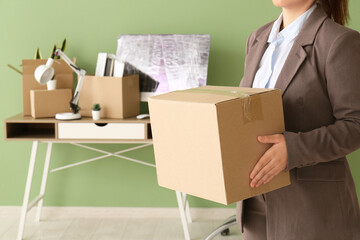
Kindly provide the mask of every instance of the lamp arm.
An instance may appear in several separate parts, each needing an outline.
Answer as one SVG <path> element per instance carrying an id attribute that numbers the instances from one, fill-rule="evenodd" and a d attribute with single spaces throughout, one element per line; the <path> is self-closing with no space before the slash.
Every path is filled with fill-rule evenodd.
<path id="1" fill-rule="evenodd" d="M 77 113 L 79 109 L 78 108 L 78 104 L 79 96 L 83 83 L 83 82 L 85 75 L 86 72 L 82 69 L 80 70 L 84 72 L 80 72 L 80 74 L 78 74 L 78 82 L 73 96 L 71 100 L 70 105 L 71 110 L 75 113 Z"/>
<path id="2" fill-rule="evenodd" d="M 78 104 L 79 96 L 83 83 L 84 78 L 86 74 L 86 71 L 83 69 L 81 69 L 67 57 L 68 56 L 59 49 L 57 49 L 53 54 L 52 58 L 54 58 L 56 56 L 60 56 L 69 66 L 78 76 L 78 82 L 73 96 L 70 103 L 70 109 L 75 113 L 77 113 L 79 111 Z"/>
<path id="3" fill-rule="evenodd" d="M 67 55 L 59 49 L 55 49 L 57 50 L 53 53 L 52 59 L 53 58 L 56 56 L 60 56 L 69 66 L 76 74 L 80 75 L 80 71 L 83 69 L 81 69 L 67 57 Z"/>

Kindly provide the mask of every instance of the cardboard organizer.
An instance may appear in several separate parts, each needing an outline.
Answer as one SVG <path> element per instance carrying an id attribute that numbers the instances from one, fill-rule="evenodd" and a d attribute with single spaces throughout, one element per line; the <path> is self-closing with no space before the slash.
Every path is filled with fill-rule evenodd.
<path id="1" fill-rule="evenodd" d="M 80 92 L 79 100 L 80 112 L 83 117 L 90 117 L 93 104 L 99 103 L 102 109 L 101 114 L 101 118 L 118 118 L 122 119 L 138 115 L 140 111 L 139 106 L 140 97 L 139 86 L 139 79 L 137 75 L 132 75 L 121 78 L 115 77 L 105 77 L 85 76 L 82 88 Z M 31 115 L 33 118 L 54 117 L 56 113 L 65 112 L 70 112 L 69 103 L 71 99 L 74 87 L 73 74 L 73 70 L 61 59 L 54 62 L 53 66 L 55 70 L 57 85 L 57 89 L 49 91 L 46 86 L 38 83 L 34 76 L 35 69 L 40 65 L 46 64 L 46 60 L 22 60 L 23 74 L 22 78 L 23 108 L 23 115 L 27 116 Z"/>
<path id="2" fill-rule="evenodd" d="M 120 78 L 121 77 L 109 77 L 89 76 L 85 76 L 81 92 L 79 98 L 80 114 L 83 116 L 91 116 L 92 106 L 97 103 L 101 105 L 101 118 L 119 118 L 121 119 L 131 117 L 138 115 L 140 111 L 140 107 L 139 103 L 140 99 L 139 84 L 139 79 L 138 75 L 131 75 Z"/>
<path id="3" fill-rule="evenodd" d="M 22 78 L 23 112 L 23 116 L 33 115 L 34 119 L 37 114 L 37 116 L 46 115 L 41 109 L 34 108 L 32 111 L 31 106 L 30 90 L 34 90 L 34 95 L 38 95 L 36 90 L 43 90 L 47 89 L 47 85 L 42 85 L 37 82 L 34 76 L 34 72 L 38 66 L 46 64 L 47 60 L 23 60 L 22 63 L 23 73 Z M 73 90 L 73 72 L 71 68 L 62 60 L 56 60 L 53 65 L 55 71 L 57 82 L 57 89 L 68 89 Z M 43 104 L 53 105 L 54 108 L 58 108 L 56 105 L 58 99 L 50 94 L 47 94 L 48 100 L 42 103 L 38 102 L 33 102 L 33 106 L 39 106 Z M 32 115 L 32 112 L 36 114 Z"/>

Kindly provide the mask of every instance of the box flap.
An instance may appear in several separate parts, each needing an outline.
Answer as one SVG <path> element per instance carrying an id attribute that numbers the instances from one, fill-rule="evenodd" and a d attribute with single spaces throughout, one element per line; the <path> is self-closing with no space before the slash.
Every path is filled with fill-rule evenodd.
<path id="1" fill-rule="evenodd" d="M 261 93 L 277 90 L 277 89 L 256 88 L 235 87 L 225 86 L 218 86 L 206 85 L 208 86 L 204 86 L 194 89 L 198 89 L 215 90 L 234 91 L 240 92 L 252 96 L 250 95 L 255 95 Z"/>
<path id="2" fill-rule="evenodd" d="M 255 89 L 235 87 L 206 86 L 201 87 L 175 91 L 164 94 L 158 95 L 151 97 L 153 99 L 158 99 L 164 101 L 164 100 L 173 101 L 189 102 L 204 103 L 214 104 L 240 98 L 246 98 L 250 96 L 266 92 L 273 91 L 273 89 Z"/>
<path id="3" fill-rule="evenodd" d="M 233 96 L 219 95 L 213 94 L 205 92 L 204 92 L 200 94 L 194 92 L 180 91 L 176 91 L 168 93 L 159 95 L 151 97 L 149 98 L 153 100 L 170 101 L 183 102 L 202 103 L 215 104 L 221 102 L 238 98 Z"/>

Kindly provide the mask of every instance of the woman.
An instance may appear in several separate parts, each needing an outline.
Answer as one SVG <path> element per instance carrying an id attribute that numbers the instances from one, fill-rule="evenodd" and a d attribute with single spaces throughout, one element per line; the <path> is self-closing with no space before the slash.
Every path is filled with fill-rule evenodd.
<path id="1" fill-rule="evenodd" d="M 277 21 L 264 25 L 251 34 L 248 40 L 246 50 L 245 73 L 240 86 L 247 87 L 278 88 L 282 90 L 286 131 L 282 134 L 258 137 L 258 142 L 272 144 L 270 148 L 260 159 L 250 175 L 250 187 L 257 187 L 268 182 L 281 171 L 289 171 L 292 185 L 237 203 L 237 220 L 242 228 L 244 240 L 350 240 L 360 239 L 360 211 L 354 183 L 345 156 L 360 147 L 360 36 L 358 32 L 344 27 L 348 17 L 347 0 L 273 0 L 274 5 L 283 8 L 282 14 Z"/>

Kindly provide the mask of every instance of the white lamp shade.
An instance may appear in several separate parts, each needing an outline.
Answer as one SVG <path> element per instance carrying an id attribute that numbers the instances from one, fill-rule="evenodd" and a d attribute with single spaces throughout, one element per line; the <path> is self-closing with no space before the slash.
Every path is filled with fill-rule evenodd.
<path id="1" fill-rule="evenodd" d="M 46 64 L 47 65 L 41 65 L 36 68 L 34 75 L 35 75 L 35 79 L 42 85 L 46 84 L 53 76 L 54 74 L 54 70 L 52 67 L 52 65 L 54 61 L 52 58 L 49 58 Z"/>

